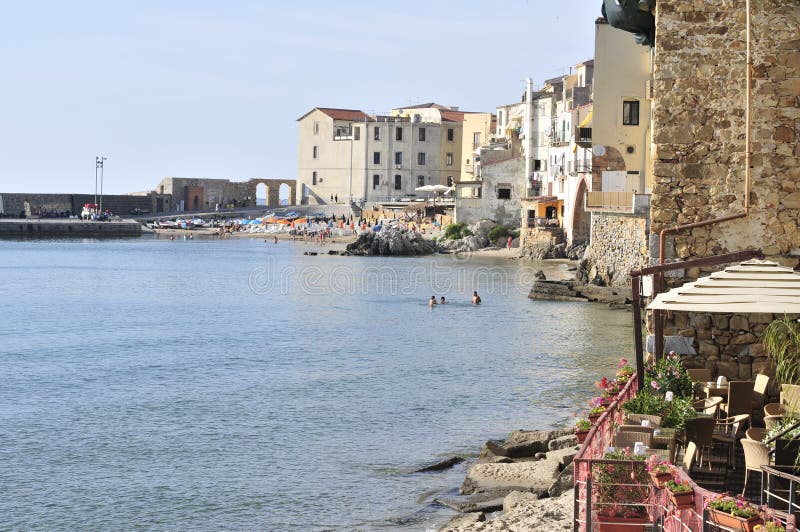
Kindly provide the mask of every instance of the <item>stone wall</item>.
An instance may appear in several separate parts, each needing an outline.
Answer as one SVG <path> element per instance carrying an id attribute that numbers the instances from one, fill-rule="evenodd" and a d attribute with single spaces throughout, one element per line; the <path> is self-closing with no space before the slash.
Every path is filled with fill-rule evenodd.
<path id="1" fill-rule="evenodd" d="M 560 245 L 560 256 L 563 256 L 563 248 L 565 247 L 566 237 L 563 229 L 558 227 L 548 228 L 526 228 L 522 227 L 520 234 L 520 245 L 521 255 L 537 260 L 545 258 L 556 258 L 559 253 L 554 250 Z"/>
<path id="2" fill-rule="evenodd" d="M 774 377 L 775 369 L 774 363 L 767 355 L 758 339 L 765 328 L 776 317 L 772 314 L 718 314 L 673 312 L 667 320 L 665 328 L 665 335 L 674 335 L 694 338 L 694 347 L 698 355 L 683 355 L 684 363 L 688 368 L 709 368 L 714 377 L 725 375 L 728 379 L 743 380 L 751 380 L 760 373 Z M 773 382 L 769 394 L 777 397 L 778 387 Z M 652 324 L 648 321 L 648 328 L 652 333 Z"/>
<path id="3" fill-rule="evenodd" d="M 695 222 L 742 212 L 745 175 L 745 109 L 746 35 L 744 3 L 727 0 L 688 2 L 681 0 L 659 0 L 657 7 L 653 113 L 654 181 L 651 216 L 654 240 L 661 229 L 674 225 Z M 800 4 L 795 0 L 752 0 L 752 167 L 751 208 L 749 217 L 678 234 L 668 252 L 683 260 L 760 247 L 768 257 L 794 267 L 800 250 L 798 214 L 800 207 Z"/>
<path id="4" fill-rule="evenodd" d="M 621 287 L 630 285 L 630 271 L 641 268 L 647 264 L 647 255 L 648 221 L 646 217 L 637 215 L 592 212 L 590 243 L 585 261 L 581 265 L 581 269 L 587 273 L 587 282 Z"/>

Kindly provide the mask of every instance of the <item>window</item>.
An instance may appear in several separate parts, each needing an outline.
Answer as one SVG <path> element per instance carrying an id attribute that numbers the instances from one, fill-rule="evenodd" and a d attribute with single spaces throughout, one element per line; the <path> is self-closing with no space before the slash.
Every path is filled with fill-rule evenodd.
<path id="1" fill-rule="evenodd" d="M 446 156 L 446 165 L 448 166 L 452 166 L 453 164 L 453 154 L 451 153 L 447 153 Z"/>
<path id="2" fill-rule="evenodd" d="M 395 161 L 395 165 L 402 165 L 402 152 L 398 151 L 399 152 L 395 152 L 395 158 L 394 156 Z"/>
<path id="3" fill-rule="evenodd" d="M 534 166 L 533 170 L 536 171 L 541 171 L 542 169 L 542 160 L 536 159 L 534 161 Z"/>
<path id="4" fill-rule="evenodd" d="M 627 101 L 623 101 L 623 125 L 639 125 L 639 100 L 629 100 Z"/>
<path id="5" fill-rule="evenodd" d="M 497 198 L 500 199 L 506 200 L 511 199 L 511 188 L 506 186 L 502 186 L 497 189 L 499 190 L 498 191 Z"/>
<path id="6" fill-rule="evenodd" d="M 317 173 L 318 172 L 314 171 L 312 173 L 312 185 L 316 185 L 317 183 Z"/>
<path id="7" fill-rule="evenodd" d="M 421 165 L 425 165 L 426 156 L 425 152 L 419 152 L 418 155 L 418 164 Z"/>
<path id="8" fill-rule="evenodd" d="M 425 185 L 425 180 L 424 175 L 420 175 L 418 176 L 417 177 L 417 187 L 421 187 Z"/>
<path id="9" fill-rule="evenodd" d="M 402 186 L 402 179 L 401 175 L 395 175 L 394 178 L 394 189 L 397 190 L 401 190 Z"/>
<path id="10" fill-rule="evenodd" d="M 380 141 L 381 139 L 381 131 L 380 126 L 375 126 L 374 129 L 374 140 L 376 141 Z"/>
<path id="11" fill-rule="evenodd" d="M 454 180 L 453 176 L 447 176 L 447 185 L 448 187 L 452 187 L 454 184 Z"/>
<path id="12" fill-rule="evenodd" d="M 314 121 L 313 126 L 313 133 L 314 135 L 318 135 L 319 133 L 319 123 L 318 121 Z"/>
<path id="13" fill-rule="evenodd" d="M 402 141 L 403 139 L 403 131 L 402 127 L 396 127 L 396 140 L 398 141 Z"/>
<path id="14" fill-rule="evenodd" d="M 373 189 L 377 189 L 380 184 L 380 175 L 376 174 L 374 174 L 373 177 Z"/>
<path id="15" fill-rule="evenodd" d="M 477 132 L 473 133 L 473 148 L 476 148 L 480 146 L 481 140 L 481 134 L 480 132 Z"/>
<path id="16" fill-rule="evenodd" d="M 452 128 L 448 128 L 447 131 L 447 141 L 452 142 L 454 141 L 454 129 Z"/>
<path id="17" fill-rule="evenodd" d="M 353 136 L 355 141 L 359 141 L 360 139 L 360 128 L 359 126 L 355 126 L 353 129 Z"/>
<path id="18" fill-rule="evenodd" d="M 374 152 L 373 155 L 373 162 L 376 166 L 377 165 L 381 164 L 381 152 Z"/>
<path id="19" fill-rule="evenodd" d="M 419 137 L 419 141 L 424 142 L 426 139 L 426 128 L 422 127 L 420 127 L 418 131 Z"/>
<path id="20" fill-rule="evenodd" d="M 312 155 L 313 159 L 317 159 L 318 158 L 318 154 L 319 150 L 317 145 L 313 146 Z"/>

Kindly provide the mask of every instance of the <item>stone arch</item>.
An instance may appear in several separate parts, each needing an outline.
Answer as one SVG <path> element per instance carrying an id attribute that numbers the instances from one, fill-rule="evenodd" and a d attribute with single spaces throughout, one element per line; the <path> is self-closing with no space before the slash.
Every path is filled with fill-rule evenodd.
<path id="1" fill-rule="evenodd" d="M 266 206 L 268 201 L 269 193 L 269 188 L 266 184 L 262 183 L 258 183 L 255 188 L 256 206 Z"/>
<path id="2" fill-rule="evenodd" d="M 588 191 L 587 183 L 585 178 L 581 178 L 578 185 L 574 199 L 573 205 L 572 222 L 572 229 L 570 237 L 570 242 L 590 242 L 591 226 L 591 215 L 585 208 Z"/>
<path id="3" fill-rule="evenodd" d="M 282 184 L 289 187 L 288 205 L 296 205 L 296 180 L 284 179 L 250 179 L 247 183 L 248 195 L 255 203 L 257 196 L 257 188 L 260 183 L 267 187 L 266 207 L 276 207 L 280 205 L 279 194 Z"/>
<path id="4" fill-rule="evenodd" d="M 294 198 L 294 192 L 288 184 L 282 183 L 279 187 L 279 191 L 278 196 L 279 204 L 283 205 L 287 205 L 291 204 Z"/>

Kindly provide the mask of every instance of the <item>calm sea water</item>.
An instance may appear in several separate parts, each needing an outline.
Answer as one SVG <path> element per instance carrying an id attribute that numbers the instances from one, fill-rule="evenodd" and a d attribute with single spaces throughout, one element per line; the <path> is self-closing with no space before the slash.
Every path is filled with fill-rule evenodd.
<path id="1" fill-rule="evenodd" d="M 176 241 L 144 239 L 113 241 L 0 241 L 3 312 L 0 328 L 0 529 L 110 529 L 421 530 L 444 523 L 452 513 L 432 505 L 433 496 L 455 492 L 467 465 L 440 473 L 412 474 L 413 469 L 454 454 L 475 454 L 486 439 L 502 437 L 512 429 L 556 427 L 568 421 L 589 396 L 598 374 L 611 374 L 618 358 L 631 352 L 630 314 L 591 304 L 536 302 L 527 298 L 535 268 L 515 261 L 438 256 L 433 258 L 365 258 L 302 255 L 311 247 L 287 242 L 193 240 Z M 431 294 L 447 296 L 451 304 L 430 310 L 425 304 Z M 468 303 L 473 288 L 485 301 L 477 308 Z"/>

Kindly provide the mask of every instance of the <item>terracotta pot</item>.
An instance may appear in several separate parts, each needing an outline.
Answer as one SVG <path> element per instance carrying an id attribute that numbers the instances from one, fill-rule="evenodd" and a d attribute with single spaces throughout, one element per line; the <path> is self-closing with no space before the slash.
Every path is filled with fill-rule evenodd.
<path id="1" fill-rule="evenodd" d="M 614 517 L 598 515 L 597 519 L 599 524 L 599 528 L 600 532 L 643 532 L 647 518 L 646 516 L 628 517 Z"/>
<path id="2" fill-rule="evenodd" d="M 693 501 L 693 491 L 674 493 L 676 492 L 669 491 L 669 496 L 672 503 L 675 507 L 679 509 L 692 507 Z"/>
<path id="3" fill-rule="evenodd" d="M 666 482 L 673 479 L 673 475 L 668 472 L 666 473 L 660 473 L 658 474 L 650 473 L 650 475 L 653 485 L 659 488 L 663 488 Z"/>
<path id="4" fill-rule="evenodd" d="M 752 532 L 755 526 L 763 523 L 763 519 L 759 516 L 755 516 L 749 519 L 742 518 L 733 516 L 733 515 L 709 508 L 709 516 L 714 523 L 739 531 L 748 532 Z"/>
<path id="5" fill-rule="evenodd" d="M 597 414 L 595 415 L 590 415 L 588 416 L 588 420 L 594 425 L 602 414 Z"/>
<path id="6" fill-rule="evenodd" d="M 580 444 L 584 443 L 585 440 L 589 432 L 588 430 L 586 431 L 576 431 L 575 434 L 577 438 L 578 443 Z"/>

